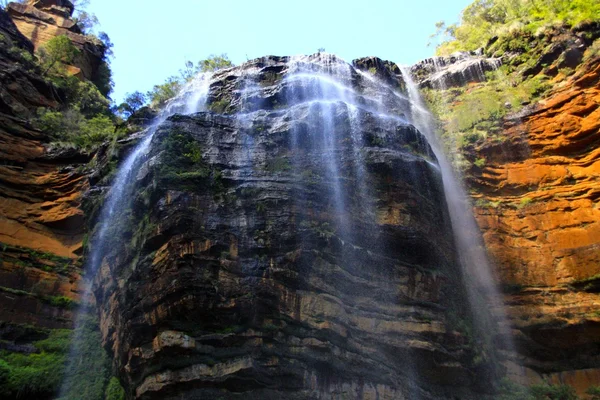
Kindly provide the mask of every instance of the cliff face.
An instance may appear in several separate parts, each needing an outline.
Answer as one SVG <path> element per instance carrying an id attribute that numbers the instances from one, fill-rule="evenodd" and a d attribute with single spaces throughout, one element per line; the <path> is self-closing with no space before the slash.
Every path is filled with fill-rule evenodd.
<path id="1" fill-rule="evenodd" d="M 70 1 L 54 0 L 31 0 L 24 4 L 12 2 L 8 4 L 7 10 L 11 18 L 20 32 L 31 41 L 36 52 L 50 40 L 58 36 L 67 36 L 80 51 L 80 55 L 75 59 L 74 64 L 70 68 L 70 73 L 91 81 L 95 81 L 104 57 L 105 47 L 103 43 L 97 39 L 84 34 L 72 17 L 74 7 Z"/>
<path id="2" fill-rule="evenodd" d="M 578 73 L 534 108 L 505 122 L 506 141 L 501 144 L 488 143 L 473 149 L 479 157 L 486 157 L 486 166 L 474 172 L 468 183 L 482 194 L 476 197 L 487 201 L 474 209 L 489 252 L 498 267 L 499 278 L 511 293 L 507 296 L 512 322 L 521 333 L 518 337 L 520 351 L 525 355 L 525 365 L 541 373 L 553 373 L 552 378 L 585 390 L 590 383 L 589 375 L 600 377 L 598 290 L 597 280 L 600 273 L 600 211 L 597 206 L 600 195 L 600 108 L 600 89 L 600 58 L 579 67 Z"/>
<path id="3" fill-rule="evenodd" d="M 581 395 L 600 379 L 600 320 L 598 312 L 598 278 L 600 274 L 600 212 L 598 208 L 600 163 L 600 89 L 600 59 L 597 52 L 599 31 L 597 25 L 591 24 L 571 30 L 556 29 L 544 35 L 523 39 L 513 34 L 511 49 L 523 41 L 521 53 L 500 51 L 505 44 L 492 41 L 488 48 L 475 55 L 480 60 L 464 62 L 460 56 L 443 63 L 430 60 L 412 69 L 424 87 L 442 90 L 449 101 L 440 108 L 451 112 L 444 125 L 447 137 L 456 126 L 467 125 L 455 111 L 479 112 L 485 107 L 461 108 L 461 104 L 487 86 L 498 88 L 498 83 L 484 83 L 490 76 L 462 73 L 456 78 L 451 71 L 464 71 L 469 65 L 493 63 L 494 59 L 482 59 L 484 53 L 501 59 L 509 73 L 501 79 L 521 81 L 518 85 L 525 87 L 537 79 L 551 89 L 540 98 L 522 98 L 519 105 L 508 101 L 493 106 L 494 113 L 501 111 L 507 116 L 480 121 L 468 114 L 470 131 L 462 139 L 462 154 L 467 162 L 465 180 L 472 197 L 475 213 L 490 257 L 496 268 L 498 282 L 504 288 L 508 312 L 520 358 L 518 372 L 525 381 L 536 384 L 542 378 L 548 383 L 572 385 Z"/>
<path id="4" fill-rule="evenodd" d="M 82 193 L 86 188 L 87 179 L 76 169 L 88 159 L 74 153 L 49 151 L 47 138 L 27 121 L 34 115 L 37 107 L 56 107 L 61 99 L 53 87 L 41 78 L 31 60 L 32 44 L 20 34 L 5 12 L 0 10 L 0 244 L 0 354 L 4 357 L 4 350 L 27 354 L 38 351 L 29 343 L 47 337 L 52 328 L 71 328 L 72 316 L 72 299 L 76 298 L 80 274 L 78 258 L 83 237 L 83 214 L 79 207 Z M 43 398 L 49 393 L 38 393 L 38 398 Z M 7 399 L 14 393 L 2 392 Z"/>
<path id="5" fill-rule="evenodd" d="M 419 132 L 399 120 L 387 121 L 372 110 L 372 76 L 357 69 L 362 66 L 402 88 L 398 69 L 377 59 L 358 60 L 354 68 L 328 55 L 316 55 L 297 63 L 293 59 L 269 57 L 218 73 L 211 84 L 208 97 L 210 112 L 173 116 L 157 129 L 147 161 L 138 173 L 133 206 L 122 215 L 133 223 L 111 242 L 94 285 L 104 339 L 131 397 L 143 399 L 192 398 L 279 398 L 298 399 L 331 398 L 472 398 L 484 366 L 475 367 L 475 339 L 460 328 L 469 326 L 466 306 L 439 174 L 431 151 Z M 408 106 L 406 100 L 382 86 L 380 94 L 389 110 Z M 335 96 L 355 92 L 360 104 L 353 114 L 351 106 Z"/>

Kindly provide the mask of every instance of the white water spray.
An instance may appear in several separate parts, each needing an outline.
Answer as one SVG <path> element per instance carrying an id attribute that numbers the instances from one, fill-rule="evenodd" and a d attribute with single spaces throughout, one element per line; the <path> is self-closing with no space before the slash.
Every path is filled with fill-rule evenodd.
<path id="1" fill-rule="evenodd" d="M 455 240 L 465 281 L 467 292 L 476 323 L 484 333 L 497 336 L 499 349 L 510 353 L 514 351 L 514 347 L 501 292 L 498 287 L 489 262 L 479 228 L 473 214 L 469 199 L 460 179 L 442 149 L 436 135 L 434 121 L 423 100 L 417 86 L 413 80 L 409 70 L 405 67 L 401 67 L 410 99 L 412 103 L 412 122 L 419 131 L 425 135 L 438 160 L 443 178 L 444 190 L 452 223 Z M 484 332 L 491 329 L 495 331 Z"/>
<path id="2" fill-rule="evenodd" d="M 85 265 L 82 296 L 82 305 L 78 311 L 75 320 L 75 332 L 71 345 L 68 360 L 67 375 L 63 380 L 60 392 L 59 398 L 72 399 L 80 399 L 81 393 L 73 393 L 75 376 L 69 376 L 69 373 L 76 375 L 77 367 L 81 365 L 83 355 L 78 353 L 82 343 L 86 339 L 81 328 L 88 313 L 86 306 L 90 299 L 93 279 L 97 272 L 105 255 L 108 251 L 107 247 L 114 238 L 110 233 L 112 228 L 122 223 L 119 219 L 119 211 L 125 209 L 132 199 L 131 192 L 135 182 L 135 176 L 149 150 L 154 135 L 159 126 L 170 116 L 176 113 L 182 113 L 187 114 L 202 111 L 205 107 L 210 81 L 210 74 L 202 73 L 184 85 L 177 96 L 168 102 L 152 124 L 145 132 L 143 138 L 126 158 L 119 168 L 110 190 L 106 197 L 105 201 L 99 216 L 96 232 L 92 237 L 88 259 Z"/>

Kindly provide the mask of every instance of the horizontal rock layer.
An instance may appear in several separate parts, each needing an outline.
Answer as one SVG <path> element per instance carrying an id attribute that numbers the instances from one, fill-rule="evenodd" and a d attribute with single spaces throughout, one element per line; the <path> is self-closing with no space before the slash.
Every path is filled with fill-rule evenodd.
<path id="1" fill-rule="evenodd" d="M 596 58 L 578 67 L 578 72 L 543 102 L 505 121 L 506 141 L 486 144 L 473 150 L 475 158 L 486 158 L 485 166 L 480 170 L 474 170 L 468 184 L 479 192 L 475 212 L 489 252 L 497 266 L 500 280 L 506 289 L 512 322 L 521 333 L 516 339 L 525 359 L 523 364 L 552 380 L 573 384 L 584 393 L 586 377 L 600 366 L 598 278 L 600 271 L 600 210 L 597 205 L 600 195 L 600 90 L 600 60 Z"/>
<path id="2" fill-rule="evenodd" d="M 174 115 L 156 131 L 147 161 L 138 173 L 133 207 L 122 216 L 132 222 L 111 243 L 94 285 L 104 339 L 131 397 L 142 399 L 208 398 L 297 399 L 332 398 L 481 398 L 474 393 L 483 370 L 474 367 L 476 350 L 463 329 L 469 322 L 438 167 L 427 144 L 416 129 L 400 120 L 383 122 L 381 115 L 364 109 L 377 106 L 369 96 L 372 77 L 324 54 L 301 61 L 316 72 L 285 75 L 295 64 L 288 58 L 264 58 L 216 74 L 208 94 L 209 108 L 232 114 L 204 112 L 189 116 Z M 331 93 L 327 82 L 316 91 L 314 83 L 333 80 L 337 70 L 349 71 L 346 84 L 357 91 L 360 105 L 356 115 L 346 102 L 318 98 Z M 376 68 L 373 75 L 399 79 L 381 60 L 354 62 L 358 66 Z M 402 109 L 403 94 L 392 94 L 381 101 L 391 109 Z M 335 82 L 337 93 L 348 93 Z"/>

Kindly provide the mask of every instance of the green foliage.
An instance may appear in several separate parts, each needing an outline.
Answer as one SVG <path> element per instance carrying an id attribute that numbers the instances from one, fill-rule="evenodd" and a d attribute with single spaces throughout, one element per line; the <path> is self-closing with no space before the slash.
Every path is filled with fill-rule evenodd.
<path id="1" fill-rule="evenodd" d="M 157 172 L 160 184 L 164 187 L 174 187 L 194 190 L 207 184 L 220 185 L 220 173 L 209 168 L 202 156 L 203 152 L 199 144 L 190 134 L 176 131 L 165 138 L 162 144 L 163 147 L 162 162 Z"/>
<path id="2" fill-rule="evenodd" d="M 586 394 L 590 396 L 590 399 L 588 400 L 600 400 L 600 386 L 592 386 L 587 389 Z"/>
<path id="3" fill-rule="evenodd" d="M 584 55 L 583 61 L 585 62 L 592 59 L 596 57 L 600 57 L 600 39 L 596 39 L 592 44 L 586 51 Z"/>
<path id="4" fill-rule="evenodd" d="M 52 137 L 54 142 L 58 144 L 73 146 L 80 149 L 88 151 L 93 151 L 100 145 L 106 141 L 114 139 L 119 137 L 120 132 L 116 132 L 114 124 L 108 116 L 100 114 L 90 119 L 86 119 L 78 108 L 71 108 L 63 112 L 46 110 L 41 110 L 38 118 L 36 122 L 37 127 Z"/>
<path id="5" fill-rule="evenodd" d="M 69 348 L 72 331 L 68 330 L 52 330 L 47 338 L 33 344 L 40 353 L 26 354 L 0 351 L 0 393 L 9 398 L 49 398 L 58 388 L 62 380 L 64 367 Z"/>
<path id="6" fill-rule="evenodd" d="M 578 398 L 575 391 L 573 387 L 566 385 L 534 385 L 529 388 L 529 391 L 533 400 L 577 400 Z"/>
<path id="7" fill-rule="evenodd" d="M 217 55 L 211 54 L 209 57 L 203 60 L 199 61 L 196 68 L 198 72 L 213 72 L 222 69 L 232 67 L 233 63 L 231 62 L 226 54 Z"/>
<path id="8" fill-rule="evenodd" d="M 483 168 L 485 166 L 486 160 L 485 158 L 479 158 L 474 161 L 474 165 L 478 167 L 479 168 Z"/>
<path id="9" fill-rule="evenodd" d="M 80 10 L 74 18 L 75 23 L 79 26 L 82 32 L 88 32 L 93 30 L 99 23 L 98 19 L 95 14 L 87 12 L 88 11 Z"/>
<path id="10" fill-rule="evenodd" d="M 182 82 L 175 76 L 170 76 L 163 84 L 155 85 L 147 94 L 151 107 L 155 108 L 159 108 L 165 105 L 167 101 L 175 97 L 181 88 Z"/>
<path id="11" fill-rule="evenodd" d="M 106 97 L 112 92 L 114 84 L 112 80 L 112 73 L 109 62 L 105 60 L 100 65 L 93 80 L 93 82 L 96 86 L 102 95 Z"/>
<path id="12" fill-rule="evenodd" d="M 135 113 L 139 109 L 144 106 L 147 100 L 146 95 L 138 91 L 127 94 L 124 101 L 118 108 L 121 113 L 128 117 Z"/>
<path id="13" fill-rule="evenodd" d="M 452 88 L 444 90 L 427 89 L 423 91 L 423 96 L 432 112 L 436 116 L 439 131 L 443 132 L 442 139 L 447 153 L 456 168 L 461 169 L 466 169 L 471 167 L 464 157 L 465 148 L 490 140 L 502 142 L 505 138 L 502 124 L 504 117 L 521 109 L 523 105 L 538 100 L 552 87 L 547 78 L 543 76 L 537 76 L 524 80 L 509 72 L 508 67 L 504 66 L 496 71 L 487 73 L 487 81 L 465 88 Z"/>
<path id="14" fill-rule="evenodd" d="M 229 105 L 229 101 L 226 98 L 222 98 L 218 100 L 213 102 L 209 105 L 210 110 L 216 113 L 224 113 Z"/>
<path id="15" fill-rule="evenodd" d="M 49 41 L 46 48 L 40 55 L 42 65 L 48 73 L 49 78 L 65 94 L 65 103 L 62 108 L 57 110 L 47 109 L 39 109 L 38 118 L 32 123 L 38 128 L 51 137 L 54 143 L 61 146 L 78 148 L 87 151 L 94 151 L 101 143 L 117 138 L 121 132 L 117 132 L 110 109 L 110 103 L 102 91 L 109 92 L 111 88 L 109 83 L 103 82 L 101 86 L 88 81 L 82 81 L 74 76 L 69 76 L 64 68 L 64 64 L 72 62 L 77 52 L 67 36 L 60 36 Z M 103 65 L 110 82 L 110 69 L 104 60 Z"/>
<path id="16" fill-rule="evenodd" d="M 505 379 L 500 383 L 499 392 L 497 396 L 498 400 L 577 400 L 579 399 L 573 387 L 566 385 L 550 385 L 546 384 L 534 385 L 528 388 Z"/>
<path id="17" fill-rule="evenodd" d="M 78 306 L 78 302 L 72 299 L 65 296 L 53 296 L 47 298 L 49 303 L 50 304 L 57 307 L 61 308 L 70 309 L 74 309 Z"/>
<path id="18" fill-rule="evenodd" d="M 106 389 L 105 396 L 105 400 L 125 400 L 125 392 L 119 381 L 116 377 L 112 377 L 109 382 Z"/>
<path id="19" fill-rule="evenodd" d="M 69 38 L 64 35 L 60 35 L 53 38 L 46 43 L 39 51 L 40 62 L 43 69 L 43 75 L 53 74 L 56 75 L 65 75 L 64 66 L 73 62 L 80 52 L 73 44 Z"/>
<path id="20" fill-rule="evenodd" d="M 525 197 L 521 199 L 519 204 L 518 207 L 519 208 L 523 208 L 531 204 L 533 201 L 532 199 L 528 197 Z"/>
<path id="21" fill-rule="evenodd" d="M 199 61 L 196 65 L 191 61 L 186 61 L 184 69 L 180 70 L 180 77 L 174 76 L 169 77 L 163 84 L 156 85 L 147 94 L 151 107 L 155 108 L 159 108 L 165 105 L 167 101 L 176 96 L 184 84 L 189 81 L 197 74 L 203 72 L 213 72 L 224 68 L 228 68 L 234 65 L 228 58 L 226 54 L 216 55 L 212 54 L 208 58 Z M 222 113 L 223 109 L 213 111 Z"/>
<path id="22" fill-rule="evenodd" d="M 287 157 L 275 157 L 267 161 L 266 169 L 268 172 L 273 173 L 289 171 L 293 168 L 290 161 Z"/>
<path id="23" fill-rule="evenodd" d="M 506 35 L 516 29 L 524 30 L 534 33 L 541 27 L 557 24 L 566 24 L 570 26 L 574 26 L 584 21 L 600 21 L 600 2 L 585 0 L 476 0 L 463 10 L 460 23 L 448 26 L 442 21 L 436 24 L 437 33 L 432 36 L 444 40 L 437 48 L 437 54 L 449 54 L 456 51 L 474 50 L 485 45 L 492 37 Z M 522 45 L 514 42 L 514 48 Z"/>

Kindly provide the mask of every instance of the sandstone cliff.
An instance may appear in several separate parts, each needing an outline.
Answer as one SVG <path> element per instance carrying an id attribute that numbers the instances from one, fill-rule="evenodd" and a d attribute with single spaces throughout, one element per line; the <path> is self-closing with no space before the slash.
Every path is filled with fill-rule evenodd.
<path id="1" fill-rule="evenodd" d="M 74 6 L 69 0 L 31 0 L 24 4 L 12 2 L 8 4 L 7 9 L 8 13 L 20 32 L 31 41 L 36 52 L 48 42 L 55 37 L 63 35 L 68 37 L 75 46 L 80 50 L 80 54 L 76 59 L 70 69 L 70 73 L 91 81 L 96 81 L 101 70 L 106 50 L 105 45 L 98 39 L 92 36 L 84 34 L 72 17 Z"/>
<path id="2" fill-rule="evenodd" d="M 54 87 L 42 79 L 31 59 L 32 44 L 22 36 L 4 11 L 0 12 L 0 352 L 7 350 L 21 355 L 39 351 L 30 344 L 48 337 L 54 328 L 71 328 L 73 308 L 80 278 L 80 261 L 84 228 L 84 220 L 80 205 L 83 191 L 87 188 L 87 178 L 76 168 L 88 161 L 87 157 L 71 152 L 50 151 L 47 137 L 31 126 L 29 121 L 38 107 L 56 107 L 61 99 Z M 36 393 L 37 398 L 45 398 L 52 395 L 52 387 L 49 393 Z M 2 397 L 11 398 L 15 393 L 3 392 Z"/>
<path id="3" fill-rule="evenodd" d="M 436 102 L 449 145 L 461 144 L 456 164 L 463 167 L 467 186 L 470 190 L 476 216 L 491 260 L 495 267 L 499 284 L 503 287 L 520 359 L 515 378 L 530 383 L 545 382 L 572 385 L 581 394 L 600 381 L 600 354 L 598 282 L 600 271 L 600 212 L 598 208 L 600 163 L 598 147 L 600 143 L 600 57 L 598 53 L 598 25 L 590 24 L 573 29 L 557 28 L 544 35 L 519 37 L 515 34 L 508 46 L 493 41 L 479 53 L 425 62 L 412 69 L 424 87 L 434 88 L 441 95 Z M 479 73 L 464 72 L 475 65 L 501 64 L 493 60 L 501 60 L 505 67 L 501 80 L 515 80 L 522 87 L 547 88 L 544 95 L 521 95 L 515 103 L 510 96 L 497 96 L 498 81 L 481 83 L 494 78 L 479 67 Z M 506 115 L 499 119 L 490 116 L 491 112 L 477 105 L 470 108 L 460 104 L 480 93 L 489 93 L 499 104 L 493 105 L 493 115 Z M 481 119 L 471 116 L 477 112 L 490 113 Z M 461 124 L 471 131 L 466 133 L 457 131 Z M 467 122 L 463 121 L 466 113 L 472 113 Z M 498 58 L 486 60 L 485 55 Z"/>

